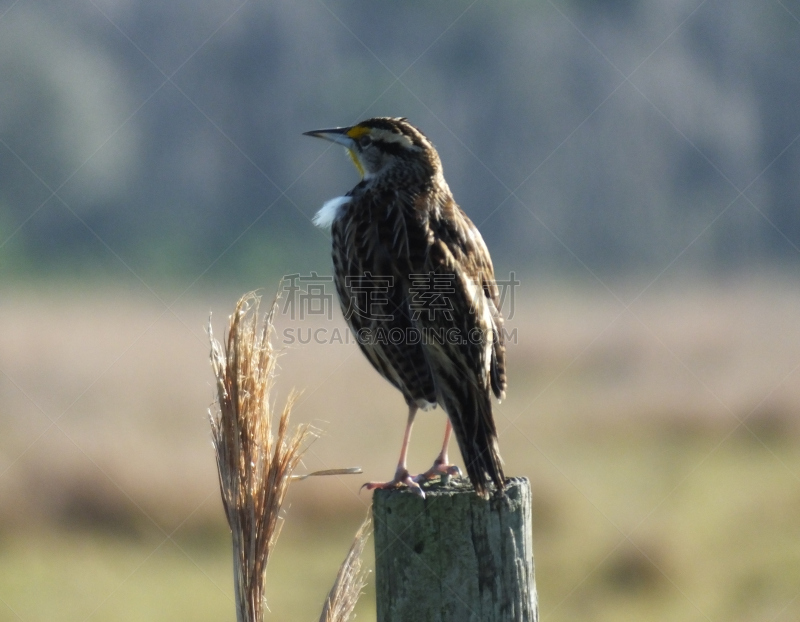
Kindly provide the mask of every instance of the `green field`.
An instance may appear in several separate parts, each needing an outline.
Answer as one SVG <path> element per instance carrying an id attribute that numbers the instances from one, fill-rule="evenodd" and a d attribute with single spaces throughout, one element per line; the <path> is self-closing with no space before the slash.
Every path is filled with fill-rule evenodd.
<path id="1" fill-rule="evenodd" d="M 510 347 L 510 397 L 495 411 L 507 474 L 529 476 L 533 485 L 534 550 L 542 621 L 691 620 L 800 620 L 800 324 L 800 297 L 793 281 L 762 278 L 724 284 L 677 284 L 633 300 L 590 287 L 541 284 L 508 324 L 518 328 L 518 343 Z M 222 516 L 205 412 L 213 396 L 203 327 L 210 309 L 219 333 L 234 300 L 196 299 L 179 303 L 170 311 L 127 292 L 109 291 L 56 298 L 22 290 L 0 304 L 1 325 L 15 329 L 0 333 L 0 424 L 0 620 L 234 620 L 229 543 Z M 365 475 L 297 482 L 290 492 L 284 528 L 268 570 L 269 620 L 314 620 L 369 502 L 369 493 L 357 493 L 361 482 L 390 475 L 404 424 L 403 401 L 369 368 L 353 345 L 313 344 L 286 348 L 278 384 L 279 402 L 292 386 L 305 389 L 294 420 L 311 422 L 322 431 L 307 453 L 302 470 L 362 465 Z M 435 454 L 444 420 L 438 411 L 420 419 L 412 442 L 411 467 L 424 470 Z M 371 585 L 359 606 L 358 620 L 374 619 Z"/>

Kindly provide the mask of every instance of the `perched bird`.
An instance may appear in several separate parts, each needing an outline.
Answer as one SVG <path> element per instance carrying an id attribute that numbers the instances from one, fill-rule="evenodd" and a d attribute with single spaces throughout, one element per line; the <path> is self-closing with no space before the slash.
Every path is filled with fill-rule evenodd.
<path id="1" fill-rule="evenodd" d="M 404 483 L 424 498 L 419 482 L 437 475 L 458 473 L 458 468 L 448 464 L 447 448 L 452 430 L 455 434 L 470 480 L 479 495 L 487 495 L 487 477 L 502 492 L 504 479 L 491 403 L 491 394 L 502 400 L 506 389 L 505 354 L 498 290 L 489 253 L 477 228 L 457 205 L 444 178 L 438 153 L 427 137 L 404 118 L 372 118 L 350 127 L 311 131 L 304 134 L 343 144 L 363 179 L 344 196 L 327 201 L 313 219 L 316 225 L 331 229 L 334 279 L 342 310 L 365 356 L 379 373 L 402 393 L 408 405 L 408 419 L 395 477 L 390 481 L 366 483 L 368 489 L 394 487 Z M 431 470 L 412 478 L 407 469 L 406 456 L 416 411 L 434 408 L 438 403 L 448 416 L 443 447 Z"/>

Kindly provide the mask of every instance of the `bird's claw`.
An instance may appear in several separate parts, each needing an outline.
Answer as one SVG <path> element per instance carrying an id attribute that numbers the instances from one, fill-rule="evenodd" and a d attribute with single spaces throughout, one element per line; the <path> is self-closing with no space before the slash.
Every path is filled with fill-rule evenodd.
<path id="1" fill-rule="evenodd" d="M 448 483 L 452 476 L 462 477 L 460 469 L 457 465 L 448 464 L 443 460 L 437 459 L 429 470 L 416 476 L 411 476 L 405 468 L 399 468 L 396 472 L 394 477 L 391 481 L 385 482 L 368 482 L 362 485 L 361 489 L 373 490 L 376 489 L 391 489 L 400 487 L 404 485 L 412 492 L 424 500 L 426 496 L 420 484 L 436 478 L 440 478 L 444 484 Z"/>
<path id="2" fill-rule="evenodd" d="M 398 470 L 395 475 L 394 479 L 388 482 L 368 482 L 362 485 L 361 489 L 373 490 L 376 489 L 390 489 L 397 488 L 403 485 L 407 486 L 410 491 L 423 499 L 426 497 L 425 493 L 418 482 L 418 477 L 411 477 L 407 470 Z"/>
<path id="3" fill-rule="evenodd" d="M 441 461 L 437 460 L 429 470 L 414 477 L 415 482 L 422 482 L 433 479 L 437 477 L 441 477 L 443 483 L 448 483 L 450 478 L 454 476 L 461 478 L 461 473 L 460 468 L 456 465 L 449 465 Z"/>

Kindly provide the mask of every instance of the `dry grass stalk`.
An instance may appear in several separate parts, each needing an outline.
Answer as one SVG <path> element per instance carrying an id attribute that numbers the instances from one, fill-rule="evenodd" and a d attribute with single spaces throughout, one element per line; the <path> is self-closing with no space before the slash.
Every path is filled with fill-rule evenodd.
<path id="1" fill-rule="evenodd" d="M 362 570 L 362 556 L 365 545 L 372 531 L 372 522 L 369 513 L 357 532 L 348 554 L 341 566 L 333 586 L 328 595 L 319 622 L 346 622 L 351 619 L 353 611 L 366 583 L 366 572 Z"/>
<path id="2" fill-rule="evenodd" d="M 361 467 L 346 467 L 348 468 L 327 469 L 299 475 L 292 475 L 292 481 L 298 481 L 306 479 L 310 477 L 321 476 L 341 475 L 358 474 L 364 473 Z"/>
<path id="3" fill-rule="evenodd" d="M 210 413 L 213 443 L 215 448 L 223 506 L 232 532 L 235 586 L 238 622 L 259 622 L 263 619 L 265 574 L 270 553 L 280 532 L 279 513 L 295 468 L 300 460 L 310 431 L 307 426 L 300 426 L 289 432 L 289 420 L 295 394 L 290 396 L 281 413 L 277 435 L 273 434 L 269 398 L 274 376 L 277 355 L 270 342 L 275 302 L 258 330 L 258 314 L 260 298 L 251 292 L 240 299 L 231 318 L 225 347 L 215 340 L 209 323 L 209 336 L 211 343 L 211 363 L 217 380 L 218 410 Z"/>

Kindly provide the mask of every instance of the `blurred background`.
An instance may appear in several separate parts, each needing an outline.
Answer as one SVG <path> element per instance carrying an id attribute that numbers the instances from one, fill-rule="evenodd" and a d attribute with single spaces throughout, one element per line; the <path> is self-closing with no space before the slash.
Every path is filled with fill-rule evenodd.
<path id="1" fill-rule="evenodd" d="M 309 222 L 321 203 L 352 188 L 358 176 L 342 151 L 300 133 L 381 115 L 406 116 L 436 143 L 454 196 L 485 235 L 499 279 L 515 280 L 504 301 L 509 337 L 509 397 L 495 411 L 507 473 L 533 480 L 534 548 L 542 620 L 797 620 L 800 616 L 800 173 L 800 2 L 796 0 L 553 0 L 495 3 L 483 0 L 387 3 L 332 0 L 305 3 L 278 1 L 3 0 L 0 11 L 0 620 L 234 620 L 229 537 L 221 509 L 206 412 L 214 397 L 206 327 L 210 311 L 219 336 L 239 294 L 258 288 L 269 302 L 284 275 L 297 275 L 299 288 L 283 291 L 275 343 L 284 348 L 275 402 L 280 405 L 292 387 L 304 391 L 293 417 L 321 430 L 304 461 L 304 470 L 362 465 L 365 475 L 305 481 L 292 485 L 284 530 L 269 567 L 267 590 L 272 620 L 314 620 L 371 498 L 359 485 L 392 475 L 405 421 L 404 401 L 368 365 L 346 334 L 330 281 L 329 238 Z M 410 468 L 426 470 L 437 451 L 445 421 L 440 410 L 417 419 Z M 374 619 L 373 592 L 367 587 L 358 619 Z"/>

